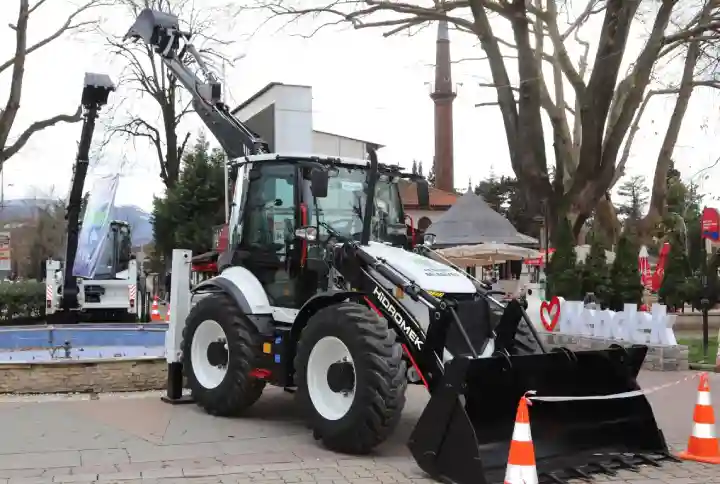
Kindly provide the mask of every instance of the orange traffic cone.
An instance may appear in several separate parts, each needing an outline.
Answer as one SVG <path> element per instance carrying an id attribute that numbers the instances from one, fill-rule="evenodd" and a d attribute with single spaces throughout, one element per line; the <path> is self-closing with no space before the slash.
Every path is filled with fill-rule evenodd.
<path id="1" fill-rule="evenodd" d="M 162 321 L 162 318 L 159 312 L 158 298 L 156 295 L 151 306 L 151 321 Z"/>
<path id="2" fill-rule="evenodd" d="M 169 324 L 170 320 L 171 314 L 170 306 L 168 303 L 167 308 L 166 319 L 165 319 Z"/>
<path id="3" fill-rule="evenodd" d="M 508 462 L 504 484 L 538 484 L 538 477 L 536 467 L 535 457 L 531 434 L 528 407 L 529 403 L 527 398 L 524 395 L 519 402 L 512 439 L 509 451 Z"/>
<path id="4" fill-rule="evenodd" d="M 702 373 L 700 379 L 697 400 L 693 416 L 693 424 L 692 433 L 689 439 L 687 451 L 681 452 L 678 456 L 682 459 L 714 464 L 720 464 L 720 445 L 715 433 L 715 419 L 711 401 L 711 397 L 708 377 L 707 373 Z"/>

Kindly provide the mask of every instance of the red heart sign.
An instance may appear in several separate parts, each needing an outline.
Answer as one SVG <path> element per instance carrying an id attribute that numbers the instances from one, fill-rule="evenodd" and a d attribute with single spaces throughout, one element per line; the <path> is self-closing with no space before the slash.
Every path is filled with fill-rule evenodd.
<path id="1" fill-rule="evenodd" d="M 547 331 L 552 332 L 555 328 L 559 320 L 560 314 L 560 302 L 557 296 L 553 296 L 550 301 L 541 301 L 540 314 L 541 322 Z"/>

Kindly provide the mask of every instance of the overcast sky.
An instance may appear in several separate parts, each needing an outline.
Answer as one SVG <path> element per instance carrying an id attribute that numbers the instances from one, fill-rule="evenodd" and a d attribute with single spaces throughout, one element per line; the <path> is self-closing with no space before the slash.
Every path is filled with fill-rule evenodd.
<path id="1" fill-rule="evenodd" d="M 397 162 L 409 168 L 413 159 L 422 160 L 427 172 L 433 156 L 433 105 L 428 95 L 434 57 L 435 25 L 415 35 L 384 38 L 379 30 L 327 30 L 307 40 L 290 34 L 311 31 L 308 23 L 277 32 L 277 24 L 267 26 L 249 38 L 267 14 L 247 11 L 231 23 L 223 17 L 217 27 L 223 39 L 236 41 L 225 52 L 229 58 L 247 54 L 227 71 L 229 104 L 238 104 L 271 81 L 310 85 L 313 89 L 314 128 L 387 145 L 379 153 L 383 162 Z M 20 113 L 10 137 L 14 137 L 31 122 L 61 112 L 73 112 L 79 101 L 84 71 L 106 72 L 117 79 L 123 66 L 110 56 L 99 35 L 87 34 L 55 41 L 28 58 Z M 492 169 L 498 174 L 511 174 L 505 137 L 497 107 L 475 108 L 476 103 L 495 100 L 493 91 L 476 86 L 480 82 L 490 82 L 487 66 L 480 62 L 462 62 L 453 66 L 454 81 L 460 84 L 454 105 L 455 127 L 455 186 L 460 188 L 482 180 Z M 50 193 L 67 196 L 81 125 L 58 125 L 34 136 L 29 144 L 5 165 L 5 198 L 16 198 Z M 94 171 L 94 176 L 120 170 L 123 174 L 116 203 L 133 204 L 149 210 L 153 195 L 163 193 L 157 161 L 147 145 L 123 143 L 119 140 L 107 149 Z M 680 170 L 688 177 L 720 158 L 718 96 L 710 91 L 695 90 L 674 157 Z M 675 99 L 657 99 L 648 108 L 634 146 L 627 172 L 652 178 L 657 152 Z M 44 37 L 58 25 L 79 0 L 50 0 L 30 18 L 30 41 Z M 16 19 L 17 0 L 4 0 L 0 16 L 0 61 L 9 57 L 15 47 L 14 34 L 6 25 Z M 104 30 L 123 35 L 131 21 L 120 7 L 105 7 L 90 14 L 102 19 Z M 142 100 L 121 86 L 112 101 L 125 100 L 123 109 L 138 112 L 151 122 L 157 116 L 152 104 Z M 483 56 L 469 35 L 451 31 L 453 57 L 457 59 Z M 702 189 L 713 196 L 720 196 L 720 166 L 707 172 L 710 177 L 702 182 Z M 644 38 L 643 25 L 637 24 L 624 64 L 634 60 Z M 0 102 L 5 102 L 11 72 L 0 74 Z M 192 113 L 181 128 L 196 133 L 203 127 Z M 671 84 L 679 72 L 676 65 L 661 71 L 663 81 Z M 217 7 L 219 0 L 195 0 L 198 8 Z M 589 39 L 598 33 L 591 27 L 586 34 Z M 571 46 L 571 55 L 579 52 Z M 550 161 L 552 144 L 548 142 Z"/>

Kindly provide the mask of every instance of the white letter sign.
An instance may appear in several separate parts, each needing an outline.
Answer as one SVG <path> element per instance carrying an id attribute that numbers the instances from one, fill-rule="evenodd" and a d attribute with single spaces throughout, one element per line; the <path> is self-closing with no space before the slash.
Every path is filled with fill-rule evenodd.
<path id="1" fill-rule="evenodd" d="M 643 311 L 638 312 L 635 304 L 626 304 L 623 311 L 619 312 L 608 310 L 597 310 L 586 308 L 581 301 L 567 301 L 559 297 L 554 297 L 549 301 L 541 301 L 539 309 L 540 326 L 536 320 L 532 322 L 549 332 L 557 332 L 563 334 L 611 339 L 638 344 L 669 345 L 678 345 L 673 330 L 676 316 L 672 314 L 667 314 L 666 306 L 654 303 L 651 313 Z"/>

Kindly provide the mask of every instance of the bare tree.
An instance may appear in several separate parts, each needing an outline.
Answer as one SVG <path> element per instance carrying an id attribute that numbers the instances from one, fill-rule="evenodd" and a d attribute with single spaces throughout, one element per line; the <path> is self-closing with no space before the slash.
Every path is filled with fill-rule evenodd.
<path id="1" fill-rule="evenodd" d="M 166 187 L 172 188 L 178 180 L 182 157 L 191 133 L 178 134 L 183 117 L 192 111 L 191 102 L 176 79 L 153 52 L 152 47 L 139 43 L 127 43 L 122 41 L 123 31 L 119 36 L 105 35 L 112 54 L 124 61 L 125 67 L 120 77 L 119 84 L 129 91 L 139 94 L 140 98 L 150 99 L 155 115 L 140 115 L 133 110 L 136 106 L 119 105 L 118 109 L 123 109 L 124 113 L 116 113 L 120 120 L 110 127 L 110 138 L 117 135 L 129 141 L 135 142 L 141 140 L 147 143 L 156 154 L 160 169 L 160 176 Z M 203 10 L 196 8 L 191 0 L 116 0 L 116 8 L 123 9 L 133 20 L 145 7 L 177 15 L 184 23 L 183 29 L 193 34 L 199 51 L 208 59 L 210 66 L 222 62 L 228 62 L 219 52 L 220 48 L 229 46 L 232 42 L 220 40 L 215 34 L 220 30 L 219 19 L 232 19 L 236 14 L 230 6 Z"/>
<path id="2" fill-rule="evenodd" d="M 66 231 L 65 208 L 64 203 L 56 193 L 55 187 L 45 189 L 34 187 L 31 191 L 32 195 L 26 200 L 29 216 L 18 216 L 8 224 L 12 226 L 13 270 L 19 277 L 42 280 L 45 275 L 42 268 L 45 260 L 49 258 L 60 259 L 64 257 Z"/>
<path id="3" fill-rule="evenodd" d="M 19 4 L 18 18 L 14 24 L 9 24 L 9 28 L 15 32 L 16 43 L 13 56 L 5 61 L 0 61 L 0 75 L 7 69 L 12 69 L 9 92 L 4 109 L 0 109 L 0 171 L 4 166 L 4 162 L 20 151 L 35 133 L 61 122 L 73 123 L 81 120 L 81 111 L 79 105 L 76 112 L 71 114 L 60 114 L 32 123 L 10 143 L 10 136 L 21 102 L 26 61 L 29 55 L 66 34 L 86 30 L 92 27 L 96 21 L 82 21 L 83 14 L 93 7 L 100 5 L 99 0 L 91 0 L 78 7 L 66 17 L 54 31 L 43 38 L 32 44 L 28 44 L 28 31 L 32 14 L 44 5 L 49 0 L 37 0 L 31 5 L 29 0 L 18 0 Z"/>
<path id="4" fill-rule="evenodd" d="M 659 159 L 663 161 L 671 154 L 693 88 L 713 83 L 696 81 L 698 51 L 718 41 L 720 29 L 720 3 L 716 0 L 698 0 L 694 6 L 677 0 L 661 0 L 641 9 L 641 0 L 587 0 L 578 16 L 570 16 L 570 3 L 551 0 L 449 0 L 428 5 L 384 0 L 344 0 L 310 8 L 295 8 L 280 0 L 261 0 L 261 8 L 268 9 L 276 16 L 288 16 L 292 21 L 304 16 L 333 18 L 316 29 L 345 22 L 356 28 L 384 28 L 386 37 L 434 21 L 445 19 L 458 30 L 478 37 L 492 80 L 480 86 L 492 89 L 496 97 L 493 101 L 479 104 L 498 106 L 503 120 L 512 166 L 518 179 L 534 201 L 545 203 L 551 228 L 564 217 L 571 221 L 576 237 L 594 212 L 598 222 L 612 232 L 617 224 L 617 217 L 609 200 L 609 191 L 624 171 L 644 103 L 652 95 L 653 75 L 660 64 L 684 52 L 692 67 L 687 77 L 667 88 L 678 95 L 677 116 L 673 116 Z M 649 18 L 650 29 L 645 44 L 625 75 L 620 71 L 633 23 Z M 590 59 L 591 43 L 582 38 L 581 30 L 590 17 L 602 19 L 599 38 L 593 42 L 595 49 L 594 59 Z M 550 120 L 556 176 L 549 176 L 543 115 Z M 567 44 L 573 41 L 583 49 L 577 65 L 571 58 Z M 513 33 L 512 40 L 495 36 L 502 22 L 508 23 Z M 664 195 L 662 189 L 653 187 L 652 207 L 661 207 Z M 552 79 L 548 83 L 543 74 L 543 65 L 551 66 Z M 661 179 L 665 164 L 659 164 L 655 180 Z M 687 21 L 677 21 L 681 10 Z"/>

